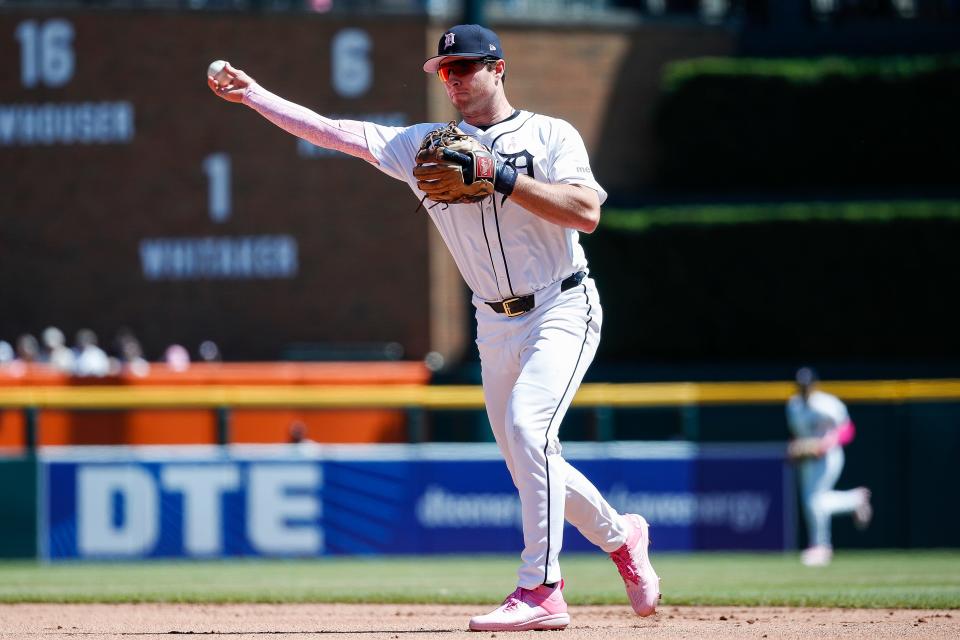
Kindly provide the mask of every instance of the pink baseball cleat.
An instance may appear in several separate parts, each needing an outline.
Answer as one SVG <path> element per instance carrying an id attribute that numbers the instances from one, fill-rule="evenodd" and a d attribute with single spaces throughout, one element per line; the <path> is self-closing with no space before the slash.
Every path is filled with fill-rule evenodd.
<path id="1" fill-rule="evenodd" d="M 562 595 L 563 581 L 552 587 L 542 585 L 532 590 L 519 587 L 505 599 L 501 606 L 487 614 L 473 617 L 468 626 L 471 631 L 515 631 L 538 630 L 559 630 L 565 628 L 570 622 L 566 604 Z"/>
<path id="2" fill-rule="evenodd" d="M 649 616 L 653 614 L 660 599 L 659 579 L 650 562 L 648 554 L 649 538 L 648 524 L 644 518 L 635 514 L 624 515 L 633 527 L 626 543 L 609 555 L 616 565 L 623 579 L 628 597 L 636 614 L 643 617 Z"/>

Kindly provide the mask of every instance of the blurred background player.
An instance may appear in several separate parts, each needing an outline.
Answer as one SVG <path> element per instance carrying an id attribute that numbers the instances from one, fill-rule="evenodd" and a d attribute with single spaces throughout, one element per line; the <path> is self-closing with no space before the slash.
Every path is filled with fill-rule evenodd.
<path id="1" fill-rule="evenodd" d="M 866 528 L 872 516 L 869 491 L 865 486 L 842 492 L 834 489 L 844 466 L 843 446 L 853 439 L 854 427 L 844 403 L 834 396 L 815 388 L 819 377 L 812 368 L 804 367 L 797 370 L 795 378 L 798 392 L 788 400 L 786 411 L 788 425 L 793 436 L 788 446 L 788 457 L 797 463 L 799 468 L 801 495 L 808 528 L 809 546 L 801 555 L 802 562 L 808 566 L 825 566 L 832 560 L 831 520 L 834 515 L 851 513 L 858 528 Z"/>

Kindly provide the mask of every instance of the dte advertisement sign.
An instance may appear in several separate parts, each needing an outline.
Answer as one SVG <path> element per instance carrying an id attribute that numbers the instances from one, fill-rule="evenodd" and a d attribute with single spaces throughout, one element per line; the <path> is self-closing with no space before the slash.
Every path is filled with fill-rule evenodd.
<path id="1" fill-rule="evenodd" d="M 142 463 L 54 465 L 49 469 L 49 484 L 57 489 L 50 495 L 50 525 L 49 552 L 51 557 L 205 557 L 257 555 L 318 555 L 324 553 L 321 498 L 322 467 L 316 464 L 298 463 Z"/>
<path id="2" fill-rule="evenodd" d="M 103 559 L 321 556 L 343 554 L 392 554 L 515 552 L 522 547 L 519 500 L 495 446 L 475 445 L 276 446 L 234 447 L 46 448 L 41 458 L 39 548 L 46 559 Z M 567 447 L 569 460 L 593 481 L 618 511 L 642 514 L 652 525 L 658 550 L 743 549 L 782 549 L 794 546 L 793 486 L 779 447 L 714 447 L 675 443 L 610 443 Z M 569 525 L 565 533 L 564 550 L 585 551 L 594 547 Z"/>

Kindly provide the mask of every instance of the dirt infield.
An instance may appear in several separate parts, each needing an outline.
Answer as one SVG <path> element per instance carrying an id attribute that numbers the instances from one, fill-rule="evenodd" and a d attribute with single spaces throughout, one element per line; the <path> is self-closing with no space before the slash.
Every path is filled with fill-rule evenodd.
<path id="1" fill-rule="evenodd" d="M 78 605 L 21 604 L 0 606 L 0 640 L 36 638 L 114 638 L 185 634 L 237 638 L 268 635 L 297 637 L 323 634 L 340 639 L 386 640 L 428 638 L 459 639 L 545 637 L 579 640 L 622 638 L 663 639 L 668 638 L 742 639 L 819 638 L 906 638 L 955 639 L 960 637 L 960 611 L 865 609 L 837 609 L 662 606 L 657 615 L 643 620 L 628 614 L 625 607 L 571 607 L 572 625 L 560 633 L 525 632 L 516 634 L 471 633 L 466 630 L 467 619 L 478 612 L 478 608 L 459 605 L 354 605 L 318 604 L 260 605 L 242 604 L 220 605 L 180 605 L 170 604 Z"/>

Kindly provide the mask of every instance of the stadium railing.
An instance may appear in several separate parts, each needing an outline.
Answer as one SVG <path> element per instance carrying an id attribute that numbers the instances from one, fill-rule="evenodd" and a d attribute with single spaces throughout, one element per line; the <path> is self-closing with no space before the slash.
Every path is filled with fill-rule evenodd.
<path id="1" fill-rule="evenodd" d="M 0 408 L 24 411 L 27 449 L 36 446 L 38 414 L 46 410 L 203 409 L 217 413 L 217 439 L 221 444 L 230 443 L 230 416 L 232 411 L 244 409 L 399 409 L 407 412 L 407 436 L 410 443 L 426 440 L 423 412 L 465 409 L 483 409 L 482 389 L 475 385 L 379 384 L 299 385 L 119 386 L 28 386 L 0 388 Z M 596 432 L 599 440 L 610 432 L 602 424 L 611 409 L 652 407 L 683 408 L 707 405 L 783 404 L 795 389 L 789 382 L 687 382 L 683 383 L 590 383 L 582 385 L 572 405 L 593 410 L 600 425 Z M 850 402 L 865 403 L 935 402 L 960 400 L 960 379 L 866 380 L 822 383 L 821 388 Z M 693 438 L 699 427 L 695 412 L 683 424 L 684 434 Z"/>

